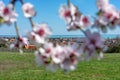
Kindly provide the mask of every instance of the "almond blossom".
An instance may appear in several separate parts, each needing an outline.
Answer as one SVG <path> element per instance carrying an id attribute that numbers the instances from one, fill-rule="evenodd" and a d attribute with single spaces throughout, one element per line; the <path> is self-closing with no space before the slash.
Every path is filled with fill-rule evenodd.
<path id="1" fill-rule="evenodd" d="M 0 1 L 0 7 L 1 5 L 0 12 L 0 18 L 2 19 L 3 23 L 10 24 L 14 22 L 16 22 L 17 19 L 16 19 L 18 15 L 13 9 L 13 5 L 11 4 L 10 4 L 7 6 L 5 6 L 3 2 Z"/>
<path id="2" fill-rule="evenodd" d="M 96 53 L 98 53 L 102 51 L 104 46 L 103 43 L 103 42 L 102 38 L 101 38 L 99 33 L 97 32 L 95 32 L 91 33 L 88 29 L 86 32 L 87 38 L 85 40 L 85 44 L 83 46 L 83 53 L 85 53 L 87 57 L 87 60 L 89 56 L 94 56 L 95 58 Z"/>
<path id="3" fill-rule="evenodd" d="M 76 66 L 78 62 L 78 58 L 80 58 L 80 54 L 72 48 L 67 46 L 65 49 L 66 51 L 65 55 L 66 53 L 66 55 L 64 59 L 60 65 L 60 67 L 65 71 L 69 71 L 77 69 L 76 68 Z"/>
<path id="4" fill-rule="evenodd" d="M 54 51 L 52 55 L 52 61 L 53 59 L 54 63 L 59 64 L 63 61 L 66 55 L 65 54 L 65 48 L 61 47 L 63 46 L 58 45 L 56 47 L 55 45 Z"/>
<path id="5" fill-rule="evenodd" d="M 82 28 L 88 27 L 92 25 L 92 24 L 88 16 L 81 15 L 78 25 Z"/>
<path id="6" fill-rule="evenodd" d="M 79 20 L 81 14 L 80 13 L 76 7 L 75 7 L 72 3 L 69 7 L 65 5 L 61 6 L 59 10 L 60 17 L 64 19 L 67 23 L 68 24 L 68 28 L 70 28 L 71 31 L 71 28 L 75 30 L 76 28 L 77 30 L 77 24 L 76 24 Z M 69 26 L 70 26 L 71 27 L 69 27 Z"/>
<path id="7" fill-rule="evenodd" d="M 32 17 L 36 15 L 36 13 L 34 9 L 34 6 L 30 3 L 25 3 L 22 5 L 22 9 L 24 13 L 24 16 L 28 18 Z"/>
<path id="8" fill-rule="evenodd" d="M 108 31 L 107 30 L 107 28 L 114 29 L 116 25 L 117 26 L 119 23 L 119 19 L 120 17 L 119 12 L 113 5 L 109 3 L 109 0 L 97 0 L 97 6 L 99 10 L 98 13 L 98 17 L 95 21 L 95 23 L 96 24 L 92 25 L 98 28 L 102 28 L 100 29 L 104 32 Z"/>
<path id="9" fill-rule="evenodd" d="M 102 9 L 108 5 L 109 5 L 109 0 L 97 0 L 97 6 L 99 10 Z"/>
<path id="10" fill-rule="evenodd" d="M 114 8 L 110 6 L 111 7 L 107 6 L 107 8 L 105 7 L 103 11 L 101 11 L 99 15 L 98 14 L 99 18 L 101 18 L 104 22 L 108 22 L 106 23 L 108 24 L 116 19 L 120 18 L 119 17 L 119 14 L 117 10 Z"/>
<path id="11" fill-rule="evenodd" d="M 45 45 L 41 48 L 39 48 L 37 52 L 35 54 L 37 63 L 40 65 L 45 65 L 48 70 L 50 68 L 51 71 L 51 68 L 53 71 L 53 68 L 50 67 L 53 66 L 52 67 L 54 66 L 56 69 L 60 68 L 65 71 L 75 70 L 73 69 L 75 69 L 78 62 L 79 53 L 75 52 L 72 48 L 67 46 L 66 44 L 66 46 L 62 46 L 58 45 L 59 44 L 54 45 L 51 43 L 45 43 Z"/>
<path id="12" fill-rule="evenodd" d="M 18 38 L 14 43 L 10 45 L 10 49 L 17 48 L 19 49 L 20 53 L 23 53 L 22 48 L 26 46 L 24 45 L 28 45 L 29 43 L 27 38 L 23 37 L 19 36 L 21 37 L 18 37 Z"/>
<path id="13" fill-rule="evenodd" d="M 95 28 L 99 29 L 104 32 L 107 32 L 107 28 L 106 25 L 107 23 L 102 20 L 99 18 L 100 19 L 95 19 L 95 24 L 94 22 L 93 27 L 97 27 Z"/>
<path id="14" fill-rule="evenodd" d="M 50 43 L 46 42 L 43 47 L 44 48 L 39 48 L 40 55 L 42 60 L 42 62 L 44 65 L 48 65 L 52 63 L 52 59 L 51 56 L 53 52 L 54 49 L 52 43 Z"/>
<path id="15" fill-rule="evenodd" d="M 39 48 L 42 44 L 45 44 L 45 41 L 48 36 L 51 35 L 51 31 L 48 26 L 48 25 L 44 23 L 45 24 L 35 24 L 33 30 L 33 31 L 27 33 L 27 36 L 30 41 L 30 43 L 35 45 L 35 46 Z"/>
<path id="16" fill-rule="evenodd" d="M 41 37 L 44 37 L 45 38 L 49 36 L 50 34 L 51 36 L 51 31 L 48 25 L 44 23 L 40 24 L 35 24 L 33 30 L 33 31 Z"/>
<path id="17" fill-rule="evenodd" d="M 39 35 L 32 31 L 33 32 L 29 32 L 27 33 L 27 37 L 29 40 L 30 44 L 32 44 L 36 46 L 36 47 L 40 47 L 42 43 L 43 45 L 45 42 L 45 38 L 39 36 Z"/>
<path id="18" fill-rule="evenodd" d="M 77 8 L 78 7 L 75 7 L 72 3 L 70 6 L 62 5 L 59 10 L 60 17 L 64 19 L 65 19 L 66 22 L 69 23 L 73 21 L 73 20 L 77 20 L 80 16 L 80 14 Z"/>
<path id="19" fill-rule="evenodd" d="M 68 31 L 73 30 L 77 30 L 81 28 L 85 28 L 90 26 L 91 25 L 91 21 L 90 21 L 88 16 L 81 15 L 81 14 L 78 9 L 79 8 L 75 7 L 72 3 L 70 6 L 66 6 L 66 5 L 61 6 L 59 11 L 60 15 L 60 17 L 64 19 L 67 23 L 68 27 L 67 28 Z"/>

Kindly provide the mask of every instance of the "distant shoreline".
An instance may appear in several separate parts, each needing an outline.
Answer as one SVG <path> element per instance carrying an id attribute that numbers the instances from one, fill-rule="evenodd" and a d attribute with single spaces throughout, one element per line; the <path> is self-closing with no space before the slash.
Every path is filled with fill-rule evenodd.
<path id="1" fill-rule="evenodd" d="M 52 35 L 48 38 L 85 38 L 85 36 L 83 35 Z M 120 38 L 120 34 L 115 35 L 117 34 L 113 35 L 115 34 L 111 34 L 109 35 L 103 35 L 101 36 L 105 39 L 109 39 L 108 38 L 110 39 L 118 37 Z M 0 38 L 4 38 L 2 37 L 7 38 L 16 38 L 18 36 L 14 35 L 0 35 Z M 25 36 L 23 35 L 23 37 L 27 37 Z"/>

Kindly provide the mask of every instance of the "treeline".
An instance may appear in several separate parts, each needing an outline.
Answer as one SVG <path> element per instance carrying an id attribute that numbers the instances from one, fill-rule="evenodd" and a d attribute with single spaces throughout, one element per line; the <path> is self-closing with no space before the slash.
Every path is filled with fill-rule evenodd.
<path id="1" fill-rule="evenodd" d="M 120 38 L 115 38 L 113 39 L 106 39 L 104 43 L 106 48 L 107 48 L 105 51 L 105 53 L 120 53 Z M 19 51 L 16 49 L 10 50 L 8 46 L 9 46 L 9 45 L 1 42 L 0 45 L 0 51 Z M 51 41 L 51 42 L 55 41 L 60 42 L 65 41 L 65 39 L 58 39 L 56 40 L 57 39 Z M 28 51 L 26 52 L 30 51 L 34 51 L 32 50 L 27 50 L 24 48 L 23 47 L 24 51 Z M 81 41 L 77 43 L 83 44 L 82 43 L 85 41 L 80 40 Z M 78 41 L 74 40 L 76 42 Z M 68 40 L 67 39 L 67 41 L 68 41 Z"/>
<path id="2" fill-rule="evenodd" d="M 112 39 L 108 39 L 105 41 L 105 45 L 107 48 L 106 53 L 120 53 L 120 38 L 116 38 Z"/>

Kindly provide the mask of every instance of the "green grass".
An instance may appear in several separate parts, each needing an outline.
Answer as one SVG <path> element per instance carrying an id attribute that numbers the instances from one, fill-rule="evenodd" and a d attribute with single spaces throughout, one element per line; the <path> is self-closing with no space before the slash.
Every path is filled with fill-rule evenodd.
<path id="1" fill-rule="evenodd" d="M 100 61 L 93 60 L 91 61 L 85 62 L 80 62 L 77 69 L 74 71 L 68 73 L 64 73 L 61 71 L 60 70 L 56 72 L 57 73 L 45 71 L 45 68 L 37 66 L 34 60 L 34 54 L 32 53 L 27 53 L 21 54 L 13 52 L 0 52 L 0 80 L 120 80 L 120 54 L 105 54 L 105 58 Z"/>

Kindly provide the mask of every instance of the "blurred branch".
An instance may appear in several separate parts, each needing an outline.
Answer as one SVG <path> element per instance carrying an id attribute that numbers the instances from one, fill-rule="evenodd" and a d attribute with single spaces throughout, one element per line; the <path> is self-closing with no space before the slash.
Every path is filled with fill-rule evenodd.
<path id="1" fill-rule="evenodd" d="M 22 0 L 20 0 L 21 4 L 24 4 L 24 1 Z"/>
<path id="2" fill-rule="evenodd" d="M 20 35 L 18 27 L 17 22 L 14 22 L 14 26 L 16 31 L 17 37 L 20 37 Z M 17 0 L 11 0 L 11 2 L 9 3 L 13 4 L 13 10 L 15 10 L 15 5 L 16 1 L 19 1 Z"/>
<path id="3" fill-rule="evenodd" d="M 20 37 L 20 34 L 18 29 L 17 22 L 15 22 L 14 25 L 16 31 L 17 37 Z"/>
<path id="4" fill-rule="evenodd" d="M 69 8 L 70 6 L 70 0 L 67 0 L 67 4 Z"/>
<path id="5" fill-rule="evenodd" d="M 32 18 L 28 18 L 31 24 L 31 25 L 33 29 L 34 25 Z"/>
<path id="6" fill-rule="evenodd" d="M 16 2 L 20 0 L 11 0 L 10 3 L 14 5 L 15 5 Z"/>

